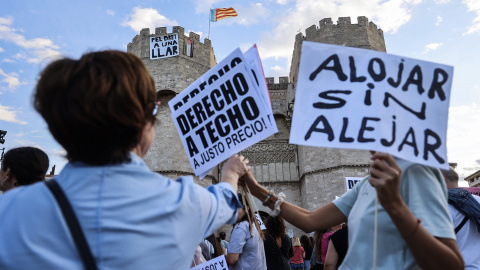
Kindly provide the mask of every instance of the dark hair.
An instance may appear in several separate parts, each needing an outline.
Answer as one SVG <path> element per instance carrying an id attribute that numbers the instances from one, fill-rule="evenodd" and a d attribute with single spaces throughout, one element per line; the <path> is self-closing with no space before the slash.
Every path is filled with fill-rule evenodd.
<path id="1" fill-rule="evenodd" d="M 71 161 L 80 161 L 93 165 L 103 165 L 113 163 L 120 163 L 129 160 L 129 153 L 140 141 L 143 128 L 149 121 L 153 123 L 156 117 L 152 115 L 155 104 L 155 87 L 154 82 L 143 63 L 138 57 L 130 53 L 112 50 L 87 53 L 78 60 L 66 58 L 52 62 L 42 72 L 34 94 L 34 107 L 46 121 L 53 136 L 67 151 L 67 158 Z"/>
<path id="2" fill-rule="evenodd" d="M 301 244 L 304 248 L 307 247 L 309 248 L 312 247 L 312 243 L 310 241 L 309 237 L 306 235 L 302 235 L 300 239 Z"/>
<path id="3" fill-rule="evenodd" d="M 274 237 L 281 237 L 285 235 L 286 234 L 286 230 L 283 218 L 282 218 L 278 216 L 276 217 L 268 216 L 266 220 L 265 221 L 266 232 Z"/>
<path id="4" fill-rule="evenodd" d="M 234 224 L 232 225 L 234 226 L 239 223 L 246 220 L 249 224 L 249 227 L 250 235 L 253 236 L 252 232 L 252 228 L 256 229 L 258 231 L 259 235 L 262 240 L 266 240 L 263 232 L 260 228 L 260 226 L 257 220 L 254 212 L 250 206 L 250 203 L 247 195 L 244 194 L 239 192 L 240 193 L 237 193 L 238 197 L 242 203 L 245 201 L 245 205 L 243 205 L 243 208 L 246 212 L 244 216 Z"/>
<path id="5" fill-rule="evenodd" d="M 222 231 L 222 232 L 219 233 L 219 237 L 223 240 L 227 239 L 226 238 L 226 233 Z"/>
<path id="6" fill-rule="evenodd" d="M 443 173 L 444 178 L 450 182 L 454 183 L 458 183 L 459 177 L 455 170 L 454 169 L 450 167 L 449 170 L 447 170 L 441 169 L 442 175 Z"/>
<path id="7" fill-rule="evenodd" d="M 218 241 L 217 240 L 215 234 L 212 234 L 205 239 L 207 240 L 211 243 L 214 248 L 214 253 L 210 255 L 212 255 L 212 259 L 222 255 L 224 255 L 223 252 L 221 245 L 222 244 Z"/>
<path id="8" fill-rule="evenodd" d="M 17 185 L 28 185 L 45 179 L 45 175 L 49 166 L 49 160 L 47 154 L 43 151 L 37 148 L 31 147 L 18 147 L 10 150 L 4 154 L 4 158 L 1 164 L 1 170 L 6 171 L 8 167 L 12 175 L 15 177 Z"/>

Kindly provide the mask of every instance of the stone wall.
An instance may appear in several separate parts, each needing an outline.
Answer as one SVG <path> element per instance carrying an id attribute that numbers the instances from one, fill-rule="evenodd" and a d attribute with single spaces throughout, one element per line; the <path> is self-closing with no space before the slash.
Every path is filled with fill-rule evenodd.
<path id="1" fill-rule="evenodd" d="M 362 177 L 368 175 L 369 151 L 308 147 L 289 144 L 290 126 L 294 108 L 295 90 L 302 44 L 304 40 L 382 51 L 386 51 L 383 32 L 365 17 L 358 17 L 358 24 L 351 24 L 350 17 L 340 17 L 336 25 L 328 18 L 321 20 L 319 26 L 313 25 L 306 29 L 305 37 L 301 32 L 295 38 L 291 67 L 289 77 L 280 77 L 277 84 L 272 77 L 266 79 L 275 120 L 279 132 L 240 152 L 250 159 L 253 175 L 268 189 L 285 193 L 289 202 L 309 210 L 313 210 L 335 199 L 346 191 L 345 177 Z M 127 50 L 141 57 L 156 83 L 157 97 L 162 103 L 157 119 L 156 136 L 149 151 L 144 159 L 151 169 L 173 179 L 185 175 L 194 175 L 170 114 L 168 103 L 171 99 L 216 64 L 216 60 L 210 40 L 206 39 L 201 43 L 197 34 L 189 32 L 189 38 L 194 40 L 194 57 L 183 55 L 183 46 L 184 28 L 176 25 L 171 32 L 179 34 L 179 56 L 153 60 L 149 59 L 149 37 L 166 34 L 168 30 L 164 27 L 155 28 L 155 34 L 150 34 L 149 29 L 143 29 L 128 45 Z M 194 179 L 203 187 L 221 180 L 221 163 L 204 180 Z M 287 228 L 293 231 L 295 237 L 306 233 L 288 223 Z M 258 210 L 270 213 L 270 209 L 264 208 L 259 200 L 253 199 Z M 219 229 L 230 235 L 232 228 L 230 224 Z"/>

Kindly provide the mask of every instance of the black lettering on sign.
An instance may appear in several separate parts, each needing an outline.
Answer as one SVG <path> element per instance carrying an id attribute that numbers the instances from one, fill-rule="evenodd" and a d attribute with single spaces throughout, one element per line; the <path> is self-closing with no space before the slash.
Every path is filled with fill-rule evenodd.
<path id="1" fill-rule="evenodd" d="M 388 78 L 387 81 L 391 86 L 395 87 L 395 88 L 399 86 L 401 82 L 402 76 L 404 65 L 403 66 L 404 59 L 401 59 L 401 63 L 400 61 L 398 71 L 397 77 L 397 81 L 395 82 L 393 78 Z"/>
<path id="2" fill-rule="evenodd" d="M 415 137 L 415 133 L 413 128 L 411 127 L 410 127 L 404 138 L 398 148 L 399 153 L 403 149 L 403 145 L 409 145 L 413 148 L 415 157 L 416 156 L 418 156 L 418 152 L 419 153 Z M 411 135 L 411 140 L 409 141 L 408 139 Z"/>
<path id="3" fill-rule="evenodd" d="M 365 138 L 364 136 L 364 132 L 367 131 L 373 131 L 374 129 L 373 127 L 367 126 L 367 121 L 380 121 L 380 118 L 368 117 L 364 117 L 362 120 L 361 126 L 359 131 L 357 141 L 360 142 L 364 143 L 365 142 L 373 142 L 376 140 L 372 138 Z"/>
<path id="4" fill-rule="evenodd" d="M 426 116 L 426 103 L 424 102 L 422 102 L 422 106 L 420 111 L 418 112 L 417 112 L 412 109 L 408 107 L 402 103 L 396 98 L 394 96 L 387 92 L 385 92 L 384 105 L 385 107 L 389 107 L 389 98 L 390 98 L 396 102 L 396 103 L 409 112 L 413 114 L 418 118 L 422 120 L 425 120 Z"/>
<path id="5" fill-rule="evenodd" d="M 423 81 L 423 76 L 421 68 L 419 65 L 415 65 L 413 69 L 411 71 L 407 80 L 403 86 L 402 89 L 403 91 L 407 91 L 410 84 L 412 84 L 417 85 L 418 93 L 421 94 L 424 92 L 424 89 L 422 85 Z"/>
<path id="6" fill-rule="evenodd" d="M 440 164 L 446 163 L 445 162 L 445 160 L 440 157 L 435 151 L 437 149 L 441 146 L 442 142 L 441 143 L 441 138 L 433 131 L 429 129 L 426 129 L 424 133 L 425 137 L 424 138 L 424 154 L 423 156 L 424 160 L 428 160 L 428 153 L 430 152 Z M 429 139 L 431 136 L 434 140 L 433 144 L 429 143 Z"/>
<path id="7" fill-rule="evenodd" d="M 353 82 L 362 82 L 366 81 L 366 77 L 364 76 L 357 77 L 356 70 L 356 68 L 354 58 L 353 56 L 349 56 L 350 75 L 350 81 Z"/>
<path id="8" fill-rule="evenodd" d="M 378 82 L 383 80 L 386 76 L 385 64 L 383 62 L 380 58 L 373 58 L 369 61 L 368 68 L 368 72 L 374 81 Z M 374 64 L 377 64 L 379 71 L 378 69 L 378 74 L 375 70 L 375 68 Z"/>
<path id="9" fill-rule="evenodd" d="M 434 78 L 428 93 L 428 98 L 433 99 L 435 95 L 435 92 L 437 92 L 439 97 L 441 101 L 444 101 L 446 98 L 445 92 L 442 87 L 447 81 L 448 79 L 448 73 L 442 69 L 438 68 L 437 67 L 434 71 Z"/>
<path id="10" fill-rule="evenodd" d="M 188 136 L 185 138 L 186 142 L 190 157 L 194 157 L 193 156 L 199 153 L 198 149 L 195 144 L 191 136 Z"/>
<path id="11" fill-rule="evenodd" d="M 348 125 L 348 119 L 349 118 L 345 117 L 343 119 L 343 124 L 341 134 L 339 140 L 341 142 L 345 142 L 349 143 L 354 141 L 354 138 L 350 137 L 346 137 L 346 132 Z"/>
<path id="12" fill-rule="evenodd" d="M 346 103 L 346 100 L 343 99 L 335 96 L 331 96 L 331 94 L 343 94 L 348 95 L 352 93 L 352 91 L 348 90 L 329 90 L 323 92 L 319 94 L 319 97 L 328 100 L 336 101 L 336 103 L 331 103 L 317 102 L 313 104 L 314 109 L 315 108 L 322 109 L 332 109 L 339 108 L 343 107 Z"/>
<path id="13" fill-rule="evenodd" d="M 333 130 L 328 121 L 323 114 L 316 119 L 307 132 L 304 139 L 306 141 L 310 138 L 312 133 L 315 132 L 319 132 L 326 133 L 328 136 L 328 140 L 331 141 L 334 139 L 334 134 Z M 318 128 L 318 126 L 321 122 L 323 124 L 323 128 Z"/>
<path id="14" fill-rule="evenodd" d="M 359 181 L 360 183 L 360 180 L 348 180 L 348 189 L 352 189 Z"/>
<path id="15" fill-rule="evenodd" d="M 390 142 L 385 139 L 382 138 L 380 141 L 383 146 L 390 147 L 395 141 L 396 127 L 396 123 L 395 121 L 396 117 L 397 116 L 393 115 L 392 128 L 392 140 Z"/>
<path id="16" fill-rule="evenodd" d="M 336 73 L 339 80 L 344 81 L 348 79 L 347 75 L 345 75 L 342 69 L 339 58 L 337 54 L 334 54 L 329 57 L 313 72 L 311 74 L 309 78 L 312 82 L 314 80 L 319 73 L 323 70 L 330 70 Z M 333 62 L 333 66 L 327 66 L 331 63 L 329 62 Z"/>

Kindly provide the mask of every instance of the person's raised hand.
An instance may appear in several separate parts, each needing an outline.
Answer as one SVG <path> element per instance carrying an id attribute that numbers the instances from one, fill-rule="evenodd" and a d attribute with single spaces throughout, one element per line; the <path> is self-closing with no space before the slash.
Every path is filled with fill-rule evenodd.
<path id="1" fill-rule="evenodd" d="M 227 161 L 223 166 L 222 169 L 222 182 L 228 182 L 230 183 L 236 188 L 239 179 L 244 175 L 250 170 L 250 166 L 248 166 L 249 160 L 244 157 L 244 156 L 236 154 L 233 154 Z"/>
<path id="2" fill-rule="evenodd" d="M 383 207 L 387 210 L 387 208 L 394 207 L 403 201 L 400 194 L 400 185 L 401 173 L 402 171 L 395 160 L 390 154 L 378 152 L 372 153 L 371 159 L 373 162 L 370 167 L 370 174 L 369 183 L 376 189 L 378 198 Z"/>

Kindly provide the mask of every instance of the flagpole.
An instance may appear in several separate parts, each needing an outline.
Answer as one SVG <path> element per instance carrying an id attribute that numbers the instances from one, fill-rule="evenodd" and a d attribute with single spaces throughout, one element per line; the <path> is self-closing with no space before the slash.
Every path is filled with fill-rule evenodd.
<path id="1" fill-rule="evenodd" d="M 210 34 L 210 30 L 211 16 L 211 10 L 210 8 L 209 19 L 209 28 L 208 35 L 208 39 L 211 39 L 209 38 Z"/>

